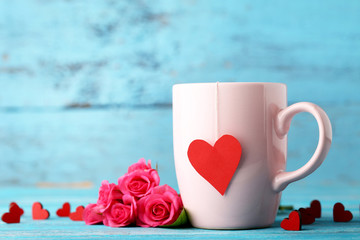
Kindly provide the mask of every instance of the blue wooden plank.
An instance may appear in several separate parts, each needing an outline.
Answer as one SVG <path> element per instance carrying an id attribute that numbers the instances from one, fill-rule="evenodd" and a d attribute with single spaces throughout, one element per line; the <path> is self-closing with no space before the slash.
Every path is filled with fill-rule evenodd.
<path id="1" fill-rule="evenodd" d="M 164 180 L 170 185 L 176 186 L 172 149 L 172 137 L 171 110 L 160 110 L 145 109 L 136 111 L 122 110 L 91 110 L 56 112 L 0 113 L 0 135 L 1 142 L 0 147 L 2 155 L 1 160 L 4 171 L 0 180 L 1 184 L 35 184 L 39 182 L 74 182 L 91 181 L 97 184 L 103 179 L 116 182 L 118 178 L 126 172 L 129 165 L 136 162 L 143 157 L 153 160 L 153 168 L 157 162 L 159 166 L 159 172 Z"/>
<path id="2" fill-rule="evenodd" d="M 88 181 L 96 185 L 104 179 L 116 182 L 118 177 L 127 172 L 127 167 L 142 157 L 150 159 L 159 165 L 159 173 L 162 181 L 177 189 L 172 146 L 172 111 L 168 108 L 160 109 L 111 109 L 51 111 L 0 112 L 0 145 L 2 173 L 0 177 L 0 185 L 34 185 L 40 182 L 61 183 L 70 183 Z M 335 184 L 339 182 L 355 186 L 360 186 L 360 176 L 358 172 L 360 165 L 358 158 L 360 154 L 359 141 L 360 127 L 356 116 L 360 116 L 360 107 L 356 105 L 331 105 L 322 105 L 328 113 L 333 125 L 333 144 L 328 156 L 324 163 L 316 172 L 299 183 L 311 185 L 315 182 L 326 184 Z M 301 114 L 294 118 L 289 134 L 288 145 L 288 170 L 294 170 L 302 166 L 311 156 L 317 144 L 318 132 L 315 120 L 308 114 Z"/>
<path id="3" fill-rule="evenodd" d="M 143 104 L 171 103 L 171 84 L 182 82 L 227 81 L 268 81 L 283 82 L 289 84 L 289 96 L 291 100 L 336 101 L 343 103 L 360 100 L 358 92 L 360 75 L 360 43 L 359 39 L 360 1 L 325 0 L 321 1 L 274 1 L 270 4 L 263 0 L 241 2 L 234 0 L 223 2 L 202 0 L 196 1 L 173 1 L 159 0 L 155 2 L 133 1 L 73 1 L 58 0 L 46 1 L 26 0 L 0 1 L 0 107 L 66 106 L 73 103 L 108 104 Z"/>

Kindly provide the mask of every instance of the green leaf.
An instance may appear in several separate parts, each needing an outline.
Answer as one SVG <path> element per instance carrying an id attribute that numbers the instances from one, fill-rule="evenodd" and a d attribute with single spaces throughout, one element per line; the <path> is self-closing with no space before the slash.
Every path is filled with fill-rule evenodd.
<path id="1" fill-rule="evenodd" d="M 188 223 L 188 219 L 187 214 L 185 210 L 185 209 L 184 207 L 176 221 L 173 223 L 169 225 L 163 225 L 159 227 L 172 228 L 180 227 Z"/>

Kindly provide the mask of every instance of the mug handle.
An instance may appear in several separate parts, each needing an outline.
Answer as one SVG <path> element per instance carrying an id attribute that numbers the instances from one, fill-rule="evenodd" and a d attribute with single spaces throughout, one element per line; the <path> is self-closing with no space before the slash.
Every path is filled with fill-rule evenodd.
<path id="1" fill-rule="evenodd" d="M 273 180 L 272 185 L 274 191 L 279 192 L 285 189 L 289 183 L 299 180 L 307 176 L 313 172 L 321 165 L 325 158 L 330 148 L 332 140 L 332 129 L 330 121 L 326 113 L 318 106 L 312 103 L 306 102 L 300 102 L 292 105 L 284 109 L 280 110 L 275 119 L 275 130 L 278 136 L 282 138 L 288 133 L 290 126 L 291 121 L 294 116 L 298 113 L 303 112 L 307 112 L 313 115 L 317 121 L 319 129 L 319 139 L 317 147 L 313 155 L 310 159 L 305 165 L 298 169 L 294 171 L 289 172 L 281 171 L 276 174 Z"/>

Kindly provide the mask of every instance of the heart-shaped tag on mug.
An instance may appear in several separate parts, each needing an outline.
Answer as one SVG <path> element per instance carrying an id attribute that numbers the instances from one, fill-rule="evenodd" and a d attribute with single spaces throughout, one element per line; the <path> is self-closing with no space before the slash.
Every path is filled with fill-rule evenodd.
<path id="1" fill-rule="evenodd" d="M 242 148 L 239 142 L 234 136 L 228 135 L 224 135 L 220 138 L 219 138 L 213 146 L 203 140 L 198 139 L 191 142 L 189 146 L 187 154 L 191 164 L 198 173 L 207 181 L 223 196 L 233 176 L 240 161 L 242 150 Z"/>

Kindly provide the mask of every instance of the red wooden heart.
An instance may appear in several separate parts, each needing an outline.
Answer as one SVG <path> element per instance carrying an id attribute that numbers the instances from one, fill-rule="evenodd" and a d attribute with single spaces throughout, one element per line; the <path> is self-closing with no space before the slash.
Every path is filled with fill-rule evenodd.
<path id="1" fill-rule="evenodd" d="M 42 204 L 39 202 L 34 202 L 32 208 L 32 218 L 35 220 L 44 220 L 49 218 L 50 214 L 48 210 L 44 209 L 43 208 Z"/>
<path id="2" fill-rule="evenodd" d="M 70 213 L 69 218 L 74 221 L 83 221 L 83 218 L 84 206 L 79 206 L 77 207 L 75 212 Z"/>
<path id="3" fill-rule="evenodd" d="M 63 204 L 62 208 L 58 209 L 56 212 L 56 214 L 60 217 L 67 217 L 69 216 L 71 211 L 71 207 L 69 203 L 67 202 Z"/>
<path id="4" fill-rule="evenodd" d="M 24 213 L 23 209 L 21 209 L 15 202 L 11 202 L 9 208 L 9 212 L 3 214 L 1 219 L 6 223 L 10 224 L 13 223 L 20 223 L 20 219 L 22 214 Z"/>
<path id="5" fill-rule="evenodd" d="M 333 208 L 333 218 L 334 222 L 349 222 L 353 217 L 352 213 L 349 211 L 345 211 L 344 205 L 340 203 L 336 203 Z"/>
<path id="6" fill-rule="evenodd" d="M 21 217 L 24 214 L 24 210 L 21 208 L 20 208 L 16 202 L 11 202 L 9 208 L 9 212 L 19 214 Z"/>
<path id="7" fill-rule="evenodd" d="M 281 223 L 281 228 L 285 229 L 283 230 L 297 231 L 301 230 L 301 216 L 299 212 L 297 211 L 292 211 L 289 216 L 289 218 L 285 218 Z"/>
<path id="8" fill-rule="evenodd" d="M 8 212 L 3 214 L 1 220 L 6 223 L 10 224 L 15 223 L 20 223 L 20 219 L 21 215 L 18 213 L 17 213 Z"/>
<path id="9" fill-rule="evenodd" d="M 311 213 L 311 209 L 309 208 L 300 208 L 299 211 L 301 215 L 301 221 L 303 225 L 307 225 L 311 224 L 315 222 L 315 218 Z"/>
<path id="10" fill-rule="evenodd" d="M 313 217 L 318 218 L 322 217 L 321 216 L 321 205 L 319 201 L 317 200 L 313 200 L 310 205 L 310 213 Z"/>
<path id="11" fill-rule="evenodd" d="M 213 148 L 210 144 L 203 140 L 194 140 L 189 146 L 187 154 L 191 164 L 198 173 L 207 181 L 223 196 L 234 174 L 239 163 L 242 151 L 242 147 L 236 138 L 230 135 L 224 135 L 218 139 Z"/>

